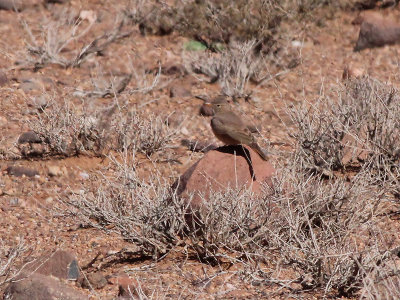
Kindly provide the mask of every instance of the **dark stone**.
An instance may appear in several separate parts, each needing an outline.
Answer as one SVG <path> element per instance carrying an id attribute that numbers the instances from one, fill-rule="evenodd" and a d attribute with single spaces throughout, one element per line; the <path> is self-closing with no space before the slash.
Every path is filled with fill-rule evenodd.
<path id="1" fill-rule="evenodd" d="M 203 104 L 200 108 L 200 112 L 199 110 L 200 115 L 205 116 L 214 116 L 214 110 L 210 106 Z"/>
<path id="2" fill-rule="evenodd" d="M 36 170 L 18 166 L 8 166 L 6 170 L 9 175 L 12 175 L 17 177 L 21 177 L 24 175 L 28 177 L 33 177 L 40 174 L 39 173 L 37 170 Z"/>
<path id="3" fill-rule="evenodd" d="M 197 152 L 201 152 L 205 153 L 211 150 L 218 148 L 218 146 L 214 144 L 206 142 L 198 141 L 184 139 L 180 141 L 182 145 L 187 147 L 190 151 Z"/>
<path id="4" fill-rule="evenodd" d="M 169 64 L 167 64 L 163 66 L 162 65 L 161 72 L 164 75 L 170 75 L 168 76 L 174 75 L 183 76 L 187 74 L 187 72 L 183 66 L 181 65 Z M 154 70 L 158 72 L 158 68 Z"/>
<path id="5" fill-rule="evenodd" d="M 361 23 L 359 35 L 354 51 L 360 51 L 364 49 L 370 48 L 381 47 L 385 45 L 389 45 L 394 44 L 400 42 L 400 23 L 396 20 L 392 18 L 385 16 L 380 13 L 376 12 L 369 12 L 361 15 L 356 18 L 353 22 L 355 24 Z"/>
<path id="6" fill-rule="evenodd" d="M 22 9 L 22 5 L 21 0 L 0 0 L 0 10 L 16 10 L 18 11 Z"/>
<path id="7" fill-rule="evenodd" d="M 299 58 L 294 58 L 289 62 L 287 67 L 290 69 L 294 69 L 295 68 L 299 65 L 300 65 L 301 61 Z"/>
<path id="8" fill-rule="evenodd" d="M 76 260 L 74 260 L 69 264 L 68 271 L 67 279 L 72 280 L 77 280 L 79 277 L 80 271 L 79 273 L 79 268 L 78 264 Z"/>
<path id="9" fill-rule="evenodd" d="M 33 131 L 27 131 L 29 132 L 22 133 L 18 139 L 18 144 L 31 143 L 42 143 L 42 141 L 38 134 L 37 134 Z"/>
<path id="10" fill-rule="evenodd" d="M 3 71 L 0 71 L 0 87 L 1 87 L 7 84 L 8 83 L 8 79 L 6 75 Z"/>
<path id="11" fill-rule="evenodd" d="M 355 6 L 356 9 L 364 10 L 371 9 L 375 8 L 375 7 L 377 4 L 378 0 L 359 0 L 361 1 L 357 1 L 354 6 Z"/>

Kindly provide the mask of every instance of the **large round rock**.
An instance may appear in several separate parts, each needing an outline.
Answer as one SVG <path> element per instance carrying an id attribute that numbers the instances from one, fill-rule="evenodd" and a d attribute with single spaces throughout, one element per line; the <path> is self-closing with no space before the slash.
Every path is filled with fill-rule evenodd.
<path id="1" fill-rule="evenodd" d="M 263 189 L 262 187 L 266 185 L 272 186 L 271 178 L 276 171 L 270 162 L 262 160 L 258 154 L 250 148 L 246 146 L 236 145 L 238 146 L 224 146 L 208 152 L 204 157 L 188 169 L 173 186 L 177 189 L 177 194 L 187 199 L 191 199 L 190 204 L 191 208 L 199 208 L 204 200 L 205 202 L 210 195 L 210 192 L 214 192 L 226 190 L 227 188 L 240 189 L 244 187 L 251 188 L 256 195 L 261 193 Z"/>

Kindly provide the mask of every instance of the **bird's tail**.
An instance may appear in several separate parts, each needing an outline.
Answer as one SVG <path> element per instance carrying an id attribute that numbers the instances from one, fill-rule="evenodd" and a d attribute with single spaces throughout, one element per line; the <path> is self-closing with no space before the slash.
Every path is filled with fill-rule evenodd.
<path id="1" fill-rule="evenodd" d="M 263 149 L 256 143 L 254 143 L 250 145 L 251 148 L 258 153 L 261 158 L 266 161 L 268 161 L 269 157 L 268 159 L 268 152 L 264 149 Z"/>

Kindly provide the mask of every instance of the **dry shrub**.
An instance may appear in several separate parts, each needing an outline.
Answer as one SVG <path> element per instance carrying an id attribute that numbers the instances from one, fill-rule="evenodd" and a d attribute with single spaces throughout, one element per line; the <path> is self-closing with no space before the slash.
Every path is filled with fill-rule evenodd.
<path id="1" fill-rule="evenodd" d="M 189 52 L 189 51 L 183 53 L 183 58 L 186 69 L 200 80 L 204 80 L 204 76 L 196 75 L 201 74 L 206 76 L 206 80 L 210 83 L 218 83 L 221 88 L 221 93 L 234 98 L 250 98 L 254 90 L 254 86 L 260 86 L 267 81 L 285 74 L 289 72 L 291 68 L 297 66 L 300 62 L 298 55 L 293 48 L 284 47 L 274 53 L 266 54 L 260 53 L 258 48 L 261 44 L 254 39 L 245 42 L 233 41 L 225 48 L 220 49 L 217 53 L 206 51 Z"/>
<path id="2" fill-rule="evenodd" d="M 112 97 L 116 98 L 122 93 L 131 95 L 136 94 L 146 95 L 155 90 L 164 87 L 160 84 L 161 68 L 161 64 L 159 64 L 158 70 L 154 72 L 148 72 L 141 62 L 141 57 L 137 56 L 135 60 L 130 56 L 126 58 L 129 60 L 129 73 L 121 76 L 105 76 L 103 68 L 99 66 L 94 70 L 90 81 L 91 89 L 88 90 L 76 89 L 73 95 L 82 98 L 101 98 Z M 128 85 L 132 82 L 133 86 L 128 89 Z"/>
<path id="3" fill-rule="evenodd" d="M 12 281 L 20 272 L 15 267 L 16 260 L 20 260 L 27 248 L 23 240 L 21 240 L 18 244 L 13 247 L 6 246 L 3 240 L 0 238 L 0 289 L 4 285 Z"/>
<path id="4" fill-rule="evenodd" d="M 218 50 L 218 43 L 229 44 L 232 39 L 243 42 L 254 39 L 262 43 L 264 50 L 269 51 L 271 45 L 275 44 L 275 37 L 280 26 L 283 21 L 293 21 L 297 23 L 301 20 L 314 20 L 321 23 L 321 18 L 331 17 L 337 10 L 352 8 L 368 8 L 368 4 L 375 7 L 377 1 L 365 0 L 343 0 L 337 1 L 327 0 L 323 1 L 317 0 L 304 0 L 298 1 L 286 0 L 282 1 L 276 0 L 261 1 L 257 0 L 177 0 L 173 4 L 164 2 L 135 0 L 127 7 L 126 12 L 133 22 L 138 23 L 142 34 L 148 34 L 165 35 L 177 30 L 181 35 L 193 38 L 202 42 L 210 49 L 214 51 Z M 315 10 L 324 7 L 329 7 L 329 16 L 322 11 L 322 17 L 315 13 Z"/>
<path id="5" fill-rule="evenodd" d="M 67 199 L 63 199 L 71 213 L 85 224 L 107 231 L 113 231 L 118 233 L 126 240 L 136 244 L 139 248 L 138 253 L 142 256 L 150 256 L 156 259 L 164 255 L 179 242 L 178 233 L 184 225 L 184 206 L 178 205 L 179 201 L 174 196 L 168 184 L 159 174 L 155 174 L 147 180 L 140 179 L 137 174 L 137 167 L 135 159 L 136 150 L 123 152 L 120 162 L 114 157 L 110 157 L 115 173 L 110 176 L 100 174 L 93 178 L 92 186 L 84 185 L 82 194 L 72 193 Z"/>
<path id="6" fill-rule="evenodd" d="M 393 276 L 387 276 L 387 274 L 380 275 L 380 268 L 376 268 L 372 274 L 368 276 L 364 279 L 364 286 L 361 293 L 360 299 L 377 300 L 384 299 L 391 300 L 400 299 L 400 284 L 399 269 L 392 273 Z"/>
<path id="7" fill-rule="evenodd" d="M 38 35 L 33 34 L 33 31 L 25 20 L 20 20 L 23 26 L 27 35 L 26 48 L 23 54 L 20 54 L 21 58 L 18 63 L 25 67 L 33 67 L 38 70 L 49 64 L 54 64 L 59 65 L 65 68 L 72 67 L 80 67 L 83 62 L 92 55 L 96 55 L 103 52 L 111 44 L 131 35 L 132 30 L 127 30 L 125 27 L 127 19 L 123 16 L 117 16 L 113 27 L 99 36 L 90 39 L 88 34 L 93 32 L 93 28 L 96 20 L 88 18 L 87 21 L 79 16 L 67 11 L 56 19 L 58 20 L 49 20 L 41 26 Z"/>
<path id="8" fill-rule="evenodd" d="M 261 1 L 253 0 L 248 1 L 244 0 L 231 1 L 227 0 L 181 0 L 169 5 L 155 1 L 145 3 L 141 0 L 137 0 L 127 8 L 127 14 L 134 22 L 138 23 L 143 34 L 157 34 L 162 35 L 171 33 L 173 30 L 178 31 L 181 35 L 191 37 L 203 41 L 209 48 L 213 49 L 216 43 L 220 42 L 228 44 L 233 39 L 243 41 L 255 39 L 267 44 L 273 41 L 273 36 L 283 20 L 297 20 L 304 17 L 313 17 L 311 13 L 318 8 L 329 6 L 335 9 L 350 7 L 354 7 L 355 3 L 360 2 L 356 0 L 350 1 L 312 0 L 294 1 L 288 0 L 284 1 L 274 0 Z"/>
<path id="9" fill-rule="evenodd" d="M 372 78 L 363 77 L 348 81 L 338 92 L 338 100 L 330 97 L 322 97 L 314 104 L 306 103 L 291 109 L 289 113 L 295 125 L 295 131 L 291 134 L 298 145 L 298 150 L 304 166 L 325 173 L 331 170 L 344 170 L 349 167 L 373 169 L 384 179 L 392 173 L 399 174 L 400 142 L 396 137 L 400 135 L 400 99 L 398 91 Z"/>
<path id="10" fill-rule="evenodd" d="M 378 170 L 391 169 L 398 167 L 398 163 L 400 158 L 400 141 L 394 137 L 400 136 L 400 120 L 398 116 L 400 115 L 400 94 L 394 87 L 386 85 L 378 81 L 371 78 L 362 78 L 349 81 L 346 85 L 346 89 L 339 101 L 342 102 L 337 106 L 340 115 L 346 116 L 341 121 L 342 123 L 349 122 L 351 127 L 350 134 L 354 135 L 364 144 L 369 155 L 363 162 Z"/>
<path id="11" fill-rule="evenodd" d="M 92 186 L 85 185 L 81 194 L 72 193 L 68 198 L 63 200 L 68 206 L 71 213 L 83 223 L 106 231 L 110 230 L 118 232 L 125 239 L 133 243 L 139 247 L 142 255 L 158 258 L 166 253 L 177 245 L 185 245 L 187 249 L 193 250 L 201 261 L 216 262 L 223 260 L 235 261 L 244 255 L 250 255 L 261 247 L 260 242 L 264 237 L 259 231 L 267 221 L 270 211 L 265 199 L 253 197 L 251 191 L 228 190 L 222 193 L 217 193 L 207 201 L 201 212 L 191 210 L 188 205 L 189 201 L 179 198 L 164 179 L 158 174 L 154 174 L 145 180 L 139 179 L 135 160 L 136 150 L 123 152 L 123 160 L 118 160 L 110 156 L 115 175 L 107 176 L 101 174 L 94 177 Z M 193 215 L 197 216 L 195 225 L 187 223 L 188 217 Z"/>
<path id="12" fill-rule="evenodd" d="M 113 124 L 115 133 L 117 137 L 116 150 L 127 149 L 132 149 L 149 156 L 159 151 L 164 151 L 169 148 L 178 134 L 178 129 L 173 129 L 168 126 L 168 116 L 156 115 L 153 114 L 145 116 L 135 111 L 129 111 L 119 115 L 118 121 Z"/>
<path id="13" fill-rule="evenodd" d="M 336 118 L 330 109 L 330 103 L 321 98 L 316 103 L 312 104 L 305 102 L 295 107 L 292 107 L 289 114 L 294 124 L 294 131 L 289 134 L 295 140 L 297 151 L 302 159 L 302 165 L 310 169 L 322 172 L 339 169 L 342 165 L 343 153 L 343 146 L 340 142 L 343 138 L 345 134 L 343 129 L 335 127 Z"/>
<path id="14" fill-rule="evenodd" d="M 104 135 L 99 125 L 99 119 L 95 116 L 86 111 L 79 113 L 77 109 L 72 102 L 66 101 L 60 104 L 52 100 L 48 107 L 37 114 L 37 118 L 29 121 L 29 125 L 32 131 L 34 131 L 41 140 L 45 148 L 42 154 L 44 156 L 74 156 L 91 151 L 98 153 L 103 149 Z"/>
<path id="15" fill-rule="evenodd" d="M 123 92 L 126 88 L 132 78 L 132 73 L 127 75 L 118 77 L 114 77 L 107 80 L 103 77 L 92 79 L 91 82 L 93 89 L 89 91 L 85 91 L 78 89 L 74 92 L 73 96 L 84 97 L 99 97 L 104 98 L 110 96 L 114 96 Z"/>
<path id="16" fill-rule="evenodd" d="M 398 242 L 393 239 L 393 232 L 385 232 L 381 227 L 382 216 L 388 211 L 387 206 L 390 199 L 384 185 L 376 185 L 373 173 L 364 172 L 348 180 L 333 178 L 328 180 L 303 171 L 298 155 L 277 173 L 273 189 L 267 187 L 261 196 L 256 197 L 248 190 L 228 189 L 222 192 L 212 193 L 205 199 L 200 209 L 191 212 L 185 200 L 179 198 L 159 173 L 144 180 L 137 176 L 136 153 L 134 149 L 124 153 L 121 160 L 111 157 L 113 163 L 107 176 L 101 174 L 94 178 L 92 187 L 86 183 L 81 193 L 73 194 L 63 199 L 71 213 L 82 222 L 103 230 L 116 232 L 139 247 L 137 254 L 141 258 L 150 256 L 156 259 L 167 254 L 173 249 L 177 251 L 187 251 L 202 262 L 218 265 L 238 263 L 251 268 L 250 278 L 269 284 L 280 284 L 293 291 L 304 292 L 315 290 L 328 295 L 355 296 L 362 290 L 369 288 L 368 284 L 378 284 L 378 278 L 393 279 L 398 261 L 397 253 L 391 248 Z M 283 280 L 278 274 L 287 270 L 291 275 Z M 265 271 L 265 263 L 275 271 Z"/>
<path id="17" fill-rule="evenodd" d="M 246 42 L 232 42 L 229 48 L 223 50 L 218 53 L 198 52 L 189 53 L 185 54 L 186 67 L 190 73 L 204 74 L 209 77 L 211 82 L 218 82 L 221 88 L 223 94 L 233 97 L 247 97 L 251 95 L 248 85 L 249 81 L 260 82 L 267 77 L 265 70 L 266 60 L 264 57 L 255 53 L 255 49 L 259 44 L 254 40 Z"/>
<path id="18" fill-rule="evenodd" d="M 187 2 L 178 13 L 179 17 L 177 27 L 182 34 L 204 40 L 212 48 L 212 43 L 221 42 L 228 44 L 232 38 L 237 40 L 244 41 L 254 39 L 266 41 L 272 39 L 273 29 L 278 26 L 283 15 L 277 8 L 278 1 L 228 1 L 224 0 L 212 1 L 195 1 L 195 3 Z"/>
<path id="19" fill-rule="evenodd" d="M 197 257 L 202 261 L 210 262 L 214 264 L 225 262 L 236 262 L 250 260 L 259 255 L 263 255 L 265 243 L 265 231 L 270 223 L 270 217 L 274 207 L 269 198 L 261 196 L 255 196 L 248 188 L 238 189 L 229 188 L 219 192 L 210 192 L 208 198 L 202 198 L 202 206 L 200 210 L 193 211 L 189 212 L 192 217 L 187 219 L 190 231 L 186 233 L 190 240 L 191 246 L 196 252 Z M 270 189 L 266 187 L 266 193 Z"/>
<path id="20" fill-rule="evenodd" d="M 275 271 L 267 273 L 262 272 L 266 283 L 278 283 L 292 291 L 299 289 L 304 291 L 315 290 L 322 291 L 325 296 L 334 294 L 347 297 L 356 295 L 363 288 L 365 280 L 375 272 L 388 278 L 394 276 L 396 269 L 397 254 L 390 249 L 399 241 L 393 240 L 393 232 L 387 232 L 381 227 L 382 213 L 387 212 L 387 205 L 390 201 L 385 186 L 376 186 L 373 174 L 367 172 L 361 173 L 349 180 L 339 179 L 326 179 L 305 173 L 299 162 L 299 158 L 295 157 L 275 179 L 275 192 L 269 200 L 276 208 L 271 215 L 264 236 L 266 242 L 265 251 L 267 261 L 276 261 Z M 292 276 L 282 278 L 280 274 L 285 270 L 293 270 Z"/>
<path id="21" fill-rule="evenodd" d="M 103 230 L 116 232 L 139 247 L 137 254 L 142 258 L 151 256 L 156 259 L 167 254 L 173 249 L 177 251 L 188 251 L 201 262 L 217 265 L 238 263 L 251 268 L 250 278 L 269 284 L 280 284 L 293 291 L 302 292 L 316 290 L 328 295 L 354 296 L 367 286 L 368 278 L 374 278 L 373 283 L 377 283 L 379 277 L 392 280 L 396 272 L 397 254 L 391 249 L 396 241 L 389 241 L 393 233 L 383 231 L 380 227 L 382 213 L 387 211 L 384 204 L 388 201 L 385 188 L 376 186 L 370 173 L 360 174 L 349 181 L 337 179 L 328 180 L 305 173 L 295 160 L 275 178 L 274 190 L 267 188 L 261 197 L 256 197 L 248 190 L 229 189 L 223 192 L 211 193 L 199 211 L 191 211 L 184 200 L 180 199 L 159 174 L 143 180 L 138 177 L 135 161 L 136 151 L 125 152 L 122 160 L 112 158 L 115 174 L 95 176 L 92 186 L 84 185 L 82 193 L 72 194 L 63 200 L 72 214 L 82 222 Z M 290 269 L 292 275 L 283 279 L 278 274 Z M 264 263 L 276 271 L 266 272 Z"/>
<path id="22" fill-rule="evenodd" d="M 398 131 L 398 96 L 395 90 L 369 78 L 363 78 L 347 82 L 336 101 L 327 97 L 308 109 L 293 108 L 292 115 L 298 128 L 292 134 L 300 146 L 283 167 L 278 169 L 273 188 L 266 188 L 262 196 L 256 197 L 249 191 L 231 189 L 218 193 L 211 193 L 200 210 L 193 212 L 175 193 L 161 175 L 156 173 L 145 180 L 138 177 L 137 152 L 148 154 L 167 147 L 171 140 L 165 120 L 143 122 L 139 115 L 118 108 L 115 120 L 108 123 L 118 141 L 116 148 L 124 150 L 121 160 L 111 157 L 112 163 L 108 173 L 98 175 L 91 186 L 85 184 L 82 193 L 73 194 L 63 199 L 74 216 L 86 223 L 106 231 L 112 230 L 139 247 L 138 256 L 159 258 L 178 248 L 194 253 L 200 261 L 217 265 L 225 262 L 251 266 L 251 278 L 266 284 L 280 284 L 282 288 L 296 293 L 314 291 L 324 295 L 353 297 L 362 294 L 372 299 L 388 292 L 390 286 L 396 286 L 397 266 L 399 262 L 396 235 L 382 227 L 388 212 L 399 204 L 394 191 L 399 190 L 398 173 L 397 141 L 392 136 Z M 330 171 L 337 169 L 344 171 L 350 166 L 343 163 L 343 154 L 349 145 L 353 147 L 361 145 L 368 154 L 357 159 L 359 165 L 351 175 L 342 178 Z M 329 170 L 329 177 L 314 171 Z M 280 273 L 291 274 L 282 279 Z M 343 142 L 345 135 L 353 138 Z M 268 272 L 265 266 L 272 267 Z"/>
<path id="23" fill-rule="evenodd" d="M 351 183 L 343 180 L 328 181 L 301 173 L 293 174 L 285 174 L 285 178 L 276 185 L 277 191 L 274 201 L 280 210 L 276 216 L 268 234 L 269 247 L 277 250 L 283 266 L 288 266 L 297 272 L 298 276 L 295 280 L 304 289 L 322 288 L 328 292 L 333 288 L 338 289 L 356 288 L 352 284 L 360 284 L 361 275 L 357 263 L 358 255 L 362 256 L 358 245 L 362 243 L 362 237 L 360 233 L 367 234 L 370 220 L 374 217 L 382 195 L 377 194 L 364 178 L 354 179 Z"/>
<path id="24" fill-rule="evenodd" d="M 135 20 L 140 20 L 139 25 L 142 33 L 157 34 L 166 34 L 170 33 L 174 30 L 185 36 L 202 39 L 211 47 L 213 43 L 218 42 L 228 43 L 231 37 L 242 40 L 257 38 L 263 39 L 271 35 L 269 30 L 279 24 L 279 17 L 284 14 L 273 8 L 271 3 L 256 1 L 228 1 L 224 0 L 214 1 L 178 1 L 173 5 L 169 6 L 164 4 L 159 4 L 155 3 L 151 6 L 138 18 L 138 14 L 136 9 L 133 14 Z"/>
<path id="25" fill-rule="evenodd" d="M 129 110 L 117 103 L 103 110 L 89 109 L 87 104 L 75 105 L 70 101 L 66 100 L 61 104 L 54 100 L 50 100 L 46 108 L 37 112 L 36 118 L 28 122 L 29 127 L 40 139 L 44 149 L 40 152 L 35 151 L 31 152 L 21 149 L 22 156 L 61 156 L 66 157 L 86 154 L 103 155 L 111 150 L 119 150 L 133 149 L 149 156 L 166 149 L 171 146 L 177 134 L 177 130 L 172 130 L 168 125 L 168 116 L 154 115 L 146 116 L 133 110 Z"/>
<path id="26" fill-rule="evenodd" d="M 288 227 L 287 232 L 296 233 L 290 240 L 282 239 L 282 230 L 277 243 L 288 243 L 287 253 L 283 252 L 287 263 L 296 267 L 299 275 L 297 281 L 305 288 L 321 287 L 326 293 L 332 289 L 336 290 L 340 295 L 351 296 L 362 290 L 367 298 L 374 299 L 375 295 L 383 295 L 387 286 L 392 284 L 397 272 L 397 254 L 387 245 L 397 244 L 379 224 L 381 221 L 378 215 L 398 210 L 398 200 L 400 165 L 400 142 L 396 137 L 400 136 L 400 98 L 397 90 L 374 79 L 365 77 L 347 81 L 338 91 L 337 99 L 328 96 L 322 97 L 315 103 L 292 108 L 290 113 L 296 129 L 290 133 L 297 143 L 295 170 L 302 170 L 297 174 L 290 177 L 300 181 L 290 185 L 289 191 L 298 189 L 297 195 L 304 203 L 300 205 L 300 211 L 296 212 L 297 220 L 281 227 Z M 293 217 L 292 206 L 296 202 L 285 200 L 288 204 L 285 209 Z M 351 170 L 346 180 L 341 178 L 337 171 L 345 172 Z M 324 179 L 315 178 L 316 174 L 320 174 Z M 298 177 L 303 173 L 309 177 Z M 301 188 L 301 182 L 308 185 Z"/>
<path id="27" fill-rule="evenodd" d="M 133 243 L 139 247 L 142 255 L 158 258 L 166 253 L 177 245 L 185 245 L 186 249 L 194 251 L 199 260 L 214 263 L 225 261 L 235 262 L 245 257 L 251 257 L 260 253 L 264 239 L 265 226 L 268 222 L 270 207 L 264 197 L 255 198 L 249 190 L 234 190 L 230 189 L 224 192 L 214 194 L 205 204 L 200 211 L 192 211 L 188 205 L 189 201 L 179 198 L 164 179 L 157 173 L 144 180 L 138 178 L 135 162 L 136 150 L 123 153 L 124 160 L 119 161 L 111 157 L 116 174 L 111 176 L 100 175 L 93 179 L 93 186 L 85 185 L 83 194 L 71 194 L 68 198 L 63 200 L 69 207 L 72 214 L 84 223 L 106 231 L 110 230 L 118 232 L 125 239 Z M 188 223 L 189 219 L 197 223 Z M 196 218 L 189 218 L 195 214 Z"/>

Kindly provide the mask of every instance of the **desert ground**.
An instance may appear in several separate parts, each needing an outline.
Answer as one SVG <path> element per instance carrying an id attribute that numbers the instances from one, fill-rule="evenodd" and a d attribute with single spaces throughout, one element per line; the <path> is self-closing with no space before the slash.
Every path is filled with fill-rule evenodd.
<path id="1" fill-rule="evenodd" d="M 0 265 L 0 298 L 12 299 L 400 299 L 400 108 L 399 79 L 400 27 L 398 1 L 227 1 L 223 0 L 185 1 L 22 0 L 0 2 Z M 213 112 L 203 106 L 218 96 L 230 99 L 233 111 L 255 127 L 258 143 L 270 153 L 268 162 L 254 158 L 256 176 L 241 180 L 229 171 L 234 153 L 219 151 L 221 144 L 209 127 Z M 196 174 L 214 172 L 221 178 L 212 188 L 204 181 L 186 185 L 183 192 L 175 187 L 182 175 L 197 163 Z M 248 169 L 245 162 L 234 166 L 236 172 L 247 175 Z M 366 32 L 360 50 L 360 27 Z M 190 204 L 195 192 L 200 205 Z M 258 190 L 247 183 L 258 181 Z"/>

